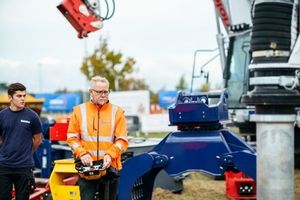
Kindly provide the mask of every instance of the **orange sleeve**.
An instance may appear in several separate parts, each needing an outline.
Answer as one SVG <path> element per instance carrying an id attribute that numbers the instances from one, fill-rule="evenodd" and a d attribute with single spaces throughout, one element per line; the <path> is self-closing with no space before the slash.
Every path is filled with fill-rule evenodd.
<path id="1" fill-rule="evenodd" d="M 121 156 L 122 152 L 124 152 L 126 151 L 128 147 L 127 132 L 126 123 L 126 119 L 124 115 L 124 111 L 120 108 L 119 108 L 116 114 L 115 129 L 114 134 L 115 132 L 115 139 L 114 143 L 106 152 L 106 154 L 110 155 L 113 159 L 115 159 Z"/>
<path id="2" fill-rule="evenodd" d="M 67 134 L 67 143 L 71 148 L 75 157 L 79 158 L 83 155 L 87 153 L 87 152 L 83 147 L 81 143 L 81 138 L 80 121 L 81 117 L 80 116 L 80 110 L 78 106 L 76 107 L 74 107 L 69 124 Z"/>

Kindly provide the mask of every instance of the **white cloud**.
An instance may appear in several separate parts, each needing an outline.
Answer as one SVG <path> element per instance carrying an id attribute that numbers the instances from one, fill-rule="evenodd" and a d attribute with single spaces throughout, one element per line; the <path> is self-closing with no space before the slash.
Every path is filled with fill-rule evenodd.
<path id="1" fill-rule="evenodd" d="M 55 58 L 53 58 L 49 56 L 41 58 L 38 62 L 38 64 L 45 65 L 56 65 L 60 63 L 60 60 Z"/>
<path id="2" fill-rule="evenodd" d="M 0 69 L 2 70 L 15 69 L 22 64 L 21 63 L 20 61 L 9 60 L 11 59 L 0 58 Z"/>

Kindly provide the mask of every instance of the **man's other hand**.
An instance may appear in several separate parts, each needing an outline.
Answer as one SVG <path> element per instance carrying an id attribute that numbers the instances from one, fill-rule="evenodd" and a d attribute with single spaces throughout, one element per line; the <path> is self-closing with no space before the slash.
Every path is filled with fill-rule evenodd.
<path id="1" fill-rule="evenodd" d="M 84 155 L 80 157 L 80 159 L 83 165 L 88 166 L 92 166 L 93 164 L 93 160 L 90 154 L 84 154 Z"/>
<path id="2" fill-rule="evenodd" d="M 106 169 L 110 167 L 112 160 L 111 156 L 107 154 L 105 155 L 104 156 L 103 161 L 103 165 L 102 169 Z"/>

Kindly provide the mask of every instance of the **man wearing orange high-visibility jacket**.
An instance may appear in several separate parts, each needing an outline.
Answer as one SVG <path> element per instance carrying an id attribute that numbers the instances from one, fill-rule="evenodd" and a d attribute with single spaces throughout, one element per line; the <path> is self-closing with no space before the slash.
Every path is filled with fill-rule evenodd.
<path id="1" fill-rule="evenodd" d="M 99 76 L 96 76 L 91 79 L 91 83 L 89 91 L 90 95 L 90 101 L 74 107 L 72 115 L 69 124 L 67 136 L 67 143 L 71 148 L 76 159 L 80 159 L 81 163 L 86 166 L 92 165 L 94 161 L 98 161 L 103 159 L 103 169 L 106 169 L 106 175 L 97 180 L 88 180 L 79 176 L 78 183 L 80 191 L 81 200 L 89 200 L 94 199 L 95 195 L 100 196 L 100 199 L 108 199 L 112 200 L 117 199 L 119 178 L 115 173 L 112 173 L 113 170 L 119 170 L 122 168 L 121 161 L 121 154 L 126 150 L 128 146 L 126 125 L 126 121 L 123 110 L 119 107 L 110 103 L 109 100 L 109 83 L 107 79 Z"/>

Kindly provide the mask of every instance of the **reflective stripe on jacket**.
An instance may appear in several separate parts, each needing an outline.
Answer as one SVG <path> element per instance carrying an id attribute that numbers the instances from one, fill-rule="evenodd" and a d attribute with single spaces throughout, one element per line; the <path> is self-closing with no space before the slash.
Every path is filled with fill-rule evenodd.
<path id="1" fill-rule="evenodd" d="M 88 153 L 92 156 L 94 160 L 98 160 L 103 159 L 103 157 L 106 153 L 112 157 L 112 166 L 118 169 L 121 169 L 121 153 L 125 151 L 128 146 L 126 124 L 126 120 L 124 114 L 124 112 L 121 108 L 110 103 L 107 103 L 100 108 L 96 105 L 91 102 L 86 102 L 88 103 L 81 104 L 73 108 L 73 112 L 69 124 L 67 138 L 67 142 L 71 148 L 75 156 L 78 158 L 87 153 Z"/>

